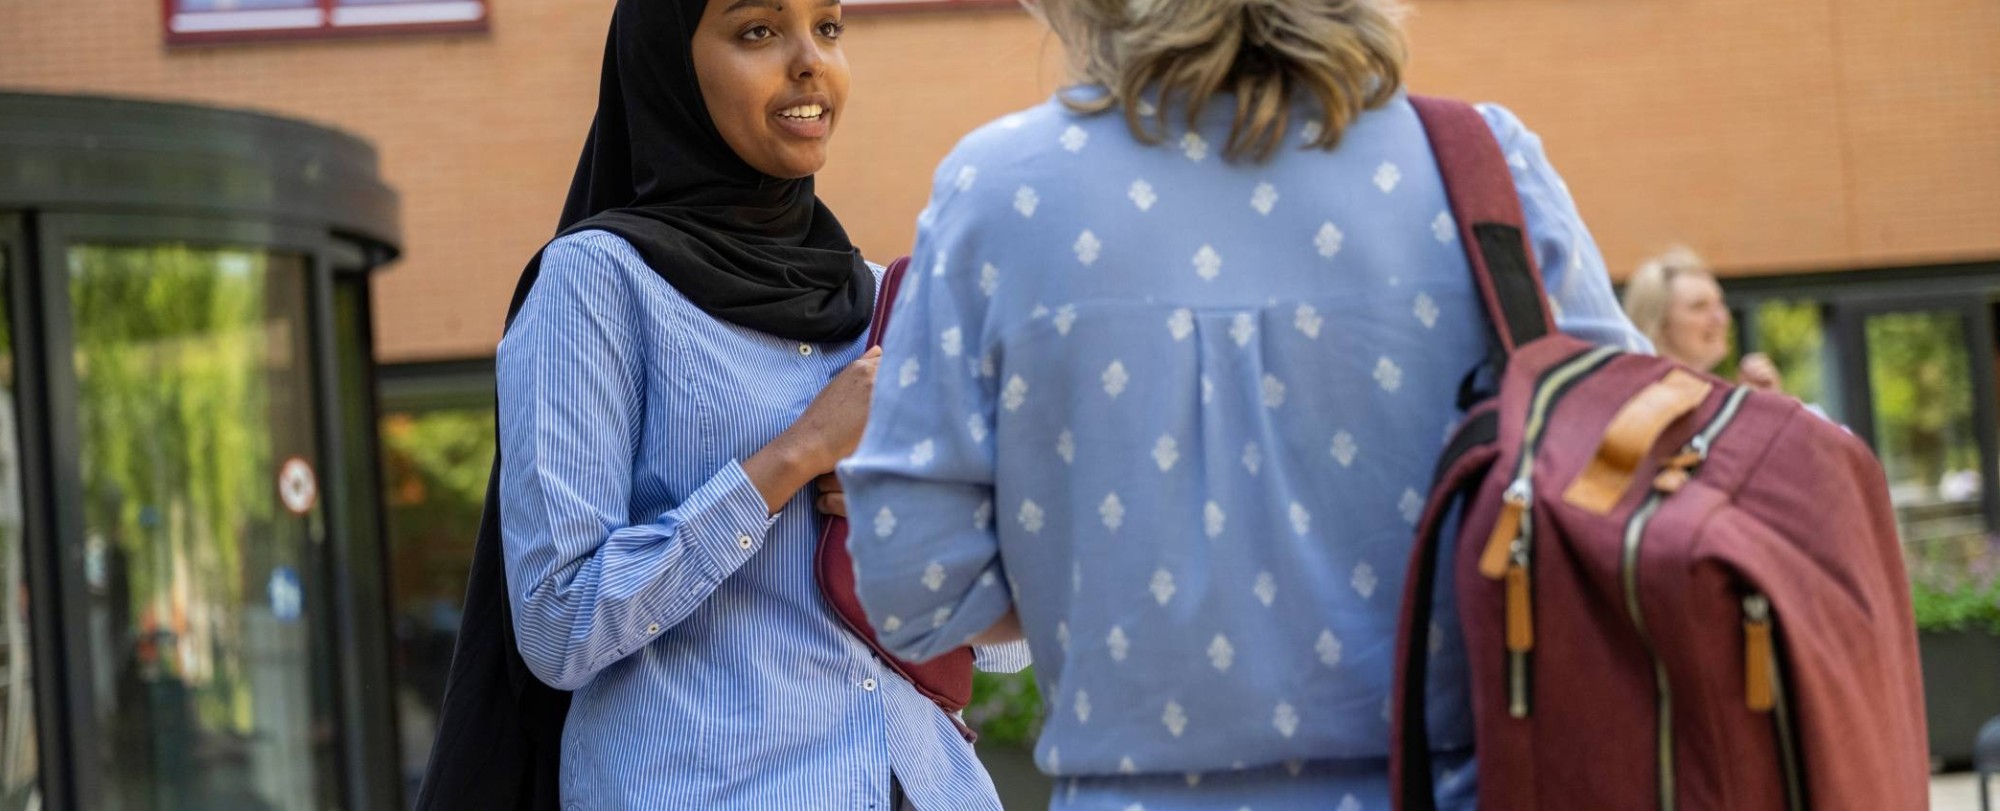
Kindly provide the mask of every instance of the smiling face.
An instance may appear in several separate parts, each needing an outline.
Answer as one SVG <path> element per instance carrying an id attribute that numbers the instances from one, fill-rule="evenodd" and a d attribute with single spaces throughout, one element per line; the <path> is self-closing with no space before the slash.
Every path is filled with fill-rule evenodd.
<path id="1" fill-rule="evenodd" d="M 1704 371 L 1711 370 L 1728 355 L 1731 315 L 1724 302 L 1721 289 L 1714 278 L 1704 273 L 1683 272 L 1671 278 L 1669 289 L 1669 300 L 1660 352 L 1693 368 Z"/>
<path id="2" fill-rule="evenodd" d="M 845 102 L 849 81 L 848 66 L 840 46 L 842 10 L 838 0 L 709 0 L 693 37 L 692 57 L 698 82 L 709 113 L 725 143 L 750 166 L 770 176 L 787 179 L 803 178 L 819 171 L 827 162 L 829 142 Z"/>

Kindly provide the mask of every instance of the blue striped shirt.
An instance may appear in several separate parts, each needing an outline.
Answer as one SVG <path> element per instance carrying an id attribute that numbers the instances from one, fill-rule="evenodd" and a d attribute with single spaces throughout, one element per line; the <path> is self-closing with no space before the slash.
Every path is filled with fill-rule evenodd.
<path id="1" fill-rule="evenodd" d="M 807 487 L 773 517 L 739 464 L 792 424 L 830 379 L 862 353 L 864 340 L 825 345 L 789 341 L 710 318 L 652 271 L 624 240 L 600 231 L 557 239 L 545 252 L 539 280 L 497 352 L 506 572 L 521 653 L 536 676 L 575 695 L 563 741 L 561 792 L 566 809 L 887 809 L 894 775 L 920 810 L 998 809 L 991 781 L 949 719 L 837 623 L 815 583 L 813 564 L 819 526 Z M 986 669 L 1018 670 L 1027 660 L 1020 644 L 980 652 Z"/>
<path id="2" fill-rule="evenodd" d="M 1392 653 L 1411 533 L 1454 412 L 1455 390 L 1489 345 L 1484 320 L 1427 138 L 1406 99 L 1359 116 L 1333 152 L 1302 148 L 1318 123 L 1295 115 L 1285 147 L 1268 164 L 1222 160 L 1234 99 L 1219 98 L 1194 132 L 1154 147 L 1136 142 L 1121 115 L 1082 115 L 1053 100 L 973 133 L 942 163 L 918 233 L 917 264 L 889 333 L 869 428 L 857 454 L 842 466 L 859 532 L 853 545 L 861 599 L 892 650 L 925 656 L 961 642 L 1017 608 L 1050 712 L 1036 751 L 1042 769 L 1063 779 L 1057 809 L 1386 811 Z M 1613 296 L 1601 257 L 1538 141 L 1510 112 L 1483 109 L 1508 158 L 1561 327 L 1596 341 L 1644 347 Z M 1433 629 L 1432 740 L 1443 755 L 1442 808 L 1471 807 L 1470 727 L 1462 645 L 1448 604 Z"/>

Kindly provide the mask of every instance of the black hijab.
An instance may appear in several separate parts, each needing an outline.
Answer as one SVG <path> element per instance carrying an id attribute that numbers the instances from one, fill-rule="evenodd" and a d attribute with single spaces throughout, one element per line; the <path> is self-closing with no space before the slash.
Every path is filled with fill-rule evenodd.
<path id="1" fill-rule="evenodd" d="M 562 215 L 561 234 L 600 228 L 631 242 L 651 269 L 714 317 L 791 340 L 830 341 L 855 338 L 867 327 L 875 293 L 873 276 L 831 213 L 815 197 L 812 179 L 782 180 L 761 174 L 742 161 L 720 137 L 703 102 L 692 65 L 691 40 L 706 0 L 618 0 L 604 60 L 599 105 Z M 469 577 L 467 594 L 435 740 L 416 806 L 421 811 L 558 811 L 561 741 L 571 696 L 536 679 L 518 652 L 505 576 L 499 509 L 500 458 L 496 452 Z M 540 273 L 539 252 L 522 273 L 507 313 L 510 325 Z"/>
<path id="2" fill-rule="evenodd" d="M 875 279 L 833 214 L 816 196 L 812 177 L 788 181 L 763 174 L 742 160 L 721 137 L 702 97 L 692 61 L 691 42 L 706 0 L 619 0 L 603 62 L 598 108 L 562 214 L 559 232 L 604 229 L 629 241 L 652 269 L 711 316 L 787 339 L 821 342 L 853 339 L 866 329 L 873 303 Z"/>

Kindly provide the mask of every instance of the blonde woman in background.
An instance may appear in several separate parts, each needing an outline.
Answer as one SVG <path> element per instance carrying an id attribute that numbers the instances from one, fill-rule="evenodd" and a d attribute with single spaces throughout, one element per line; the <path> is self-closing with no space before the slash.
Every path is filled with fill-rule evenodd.
<path id="1" fill-rule="evenodd" d="M 1644 263 L 1627 282 L 1622 304 L 1635 326 L 1651 340 L 1659 354 L 1702 372 L 1712 372 L 1731 351 L 1729 336 L 1732 318 L 1717 280 L 1707 264 L 1691 250 L 1679 246 Z M 1756 388 L 1775 391 L 1782 389 L 1781 373 L 1769 357 L 1762 353 L 1750 353 L 1739 361 L 1739 383 Z"/>
<path id="2" fill-rule="evenodd" d="M 966 642 L 1026 635 L 1050 712 L 1036 750 L 1039 767 L 1058 778 L 1057 809 L 1323 811 L 1386 809 L 1393 651 L 1413 521 L 1450 424 L 1458 382 L 1488 353 L 1487 328 L 1426 136 L 1401 85 L 1406 50 L 1395 4 L 1384 0 L 1044 0 L 1039 9 L 1071 52 L 1080 84 L 967 136 L 940 167 L 884 353 L 869 426 L 857 454 L 841 467 L 856 525 L 857 592 L 891 650 L 921 660 Z M 1604 343 L 1644 346 L 1617 306 L 1600 255 L 1537 139 L 1507 110 L 1486 106 L 1483 116 L 1511 161 L 1530 240 L 1567 330 Z M 1451 620 L 1438 627 L 1429 707 L 1443 809 L 1471 808 L 1474 784 L 1462 638 Z"/>

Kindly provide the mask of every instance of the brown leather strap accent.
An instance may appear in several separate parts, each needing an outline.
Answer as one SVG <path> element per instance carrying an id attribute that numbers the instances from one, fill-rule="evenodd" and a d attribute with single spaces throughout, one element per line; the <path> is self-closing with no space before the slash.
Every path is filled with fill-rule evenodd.
<path id="1" fill-rule="evenodd" d="M 1564 492 L 1567 504 L 1601 515 L 1609 514 L 1629 488 L 1636 470 L 1669 425 L 1696 409 L 1712 391 L 1712 384 L 1691 372 L 1677 368 L 1664 378 L 1647 386 L 1621 408 L 1608 427 L 1593 459 Z"/>

